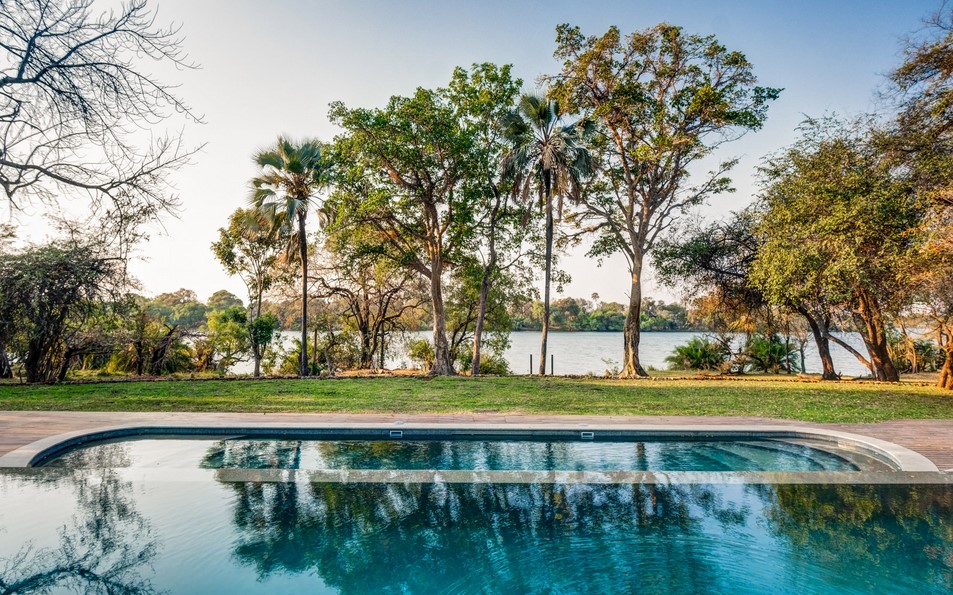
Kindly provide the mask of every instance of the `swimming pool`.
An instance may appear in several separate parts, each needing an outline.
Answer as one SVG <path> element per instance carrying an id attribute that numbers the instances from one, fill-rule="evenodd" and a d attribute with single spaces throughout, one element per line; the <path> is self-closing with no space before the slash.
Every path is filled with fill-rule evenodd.
<path id="1" fill-rule="evenodd" d="M 947 593 L 953 588 L 953 486 L 946 475 L 897 472 L 869 453 L 805 440 L 638 440 L 466 439 L 319 439 L 286 436 L 201 436 L 100 441 L 64 451 L 39 468 L 0 470 L 0 590 L 21 584 L 18 592 L 45 591 L 113 592 L 228 593 L 441 593 L 875 593 L 886 592 Z"/>

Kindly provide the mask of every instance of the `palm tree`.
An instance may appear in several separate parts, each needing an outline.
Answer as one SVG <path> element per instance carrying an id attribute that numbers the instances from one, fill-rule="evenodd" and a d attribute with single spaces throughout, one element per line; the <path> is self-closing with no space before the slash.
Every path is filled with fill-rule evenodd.
<path id="1" fill-rule="evenodd" d="M 280 136 L 275 147 L 260 151 L 254 157 L 255 163 L 261 168 L 261 174 L 251 180 L 252 192 L 250 201 L 272 227 L 272 231 L 288 239 L 286 252 L 289 257 L 300 259 L 302 284 L 300 376 L 308 374 L 307 339 L 308 269 L 306 227 L 306 220 L 309 207 L 317 202 L 315 194 L 325 182 L 328 165 L 322 158 L 322 143 L 311 138 L 298 144 Z"/>
<path id="2" fill-rule="evenodd" d="M 531 187 L 535 184 L 546 216 L 545 243 L 544 306 L 539 374 L 544 375 L 546 371 L 546 359 L 550 312 L 550 294 L 554 225 L 554 197 L 559 199 L 555 211 L 561 218 L 564 195 L 578 195 L 580 180 L 591 172 L 592 160 L 589 151 L 582 145 L 592 132 L 591 126 L 584 122 L 563 124 L 563 115 L 557 102 L 537 95 L 526 94 L 521 97 L 518 107 L 504 118 L 504 134 L 511 147 L 502 160 L 504 171 L 515 177 L 514 191 L 525 197 L 529 196 Z"/>

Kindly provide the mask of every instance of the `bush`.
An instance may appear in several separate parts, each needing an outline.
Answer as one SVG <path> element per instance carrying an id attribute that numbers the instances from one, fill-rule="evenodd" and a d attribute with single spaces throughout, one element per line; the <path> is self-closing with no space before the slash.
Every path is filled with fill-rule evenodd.
<path id="1" fill-rule="evenodd" d="M 429 340 L 425 339 L 416 339 L 409 342 L 407 346 L 407 354 L 412 363 L 420 368 L 425 372 L 429 372 L 433 365 L 434 361 L 434 351 L 433 346 Z"/>
<path id="2" fill-rule="evenodd" d="M 898 331 L 888 330 L 888 343 L 890 355 L 896 367 L 901 373 L 934 372 L 942 368 L 945 357 L 944 351 L 936 346 L 932 340 L 924 338 L 912 339 L 910 344 Z"/>
<path id="3" fill-rule="evenodd" d="M 754 335 L 745 347 L 745 354 L 752 370 L 774 373 L 789 369 L 794 372 L 800 371 L 800 357 L 796 346 L 791 343 L 785 344 L 778 336 L 768 337 L 761 335 Z"/>
<path id="4" fill-rule="evenodd" d="M 716 370 L 722 367 L 728 359 L 728 353 L 725 347 L 720 343 L 707 338 L 694 337 L 687 344 L 676 346 L 674 352 L 665 359 L 671 364 L 670 369 Z"/>
<path id="5" fill-rule="evenodd" d="M 292 348 L 283 353 L 278 368 L 279 373 L 283 375 L 298 375 L 300 370 L 301 340 L 296 338 L 293 342 Z M 327 372 L 326 368 L 326 364 L 323 358 L 319 356 L 317 366 L 315 363 L 315 346 L 313 341 L 309 341 L 307 351 L 308 375 L 315 376 L 319 375 L 323 372 Z"/>
<path id="6" fill-rule="evenodd" d="M 503 376 L 512 374 L 507 362 L 502 356 L 490 351 L 482 351 L 480 359 L 480 369 L 479 373 L 482 375 L 498 375 Z M 472 365 L 473 355 L 472 348 L 469 349 L 460 349 L 458 353 L 457 361 L 460 365 L 460 370 L 469 371 Z"/>

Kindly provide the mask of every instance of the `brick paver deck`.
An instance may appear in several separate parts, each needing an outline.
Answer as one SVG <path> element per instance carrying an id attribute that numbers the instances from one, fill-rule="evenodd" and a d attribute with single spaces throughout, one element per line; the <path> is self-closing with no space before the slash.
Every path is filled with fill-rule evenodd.
<path id="1" fill-rule="evenodd" d="M 844 431 L 889 441 L 918 452 L 933 461 L 940 470 L 953 470 L 953 420 L 899 420 L 867 424 L 824 424 L 754 417 L 646 416 L 567 416 L 480 414 L 430 415 L 349 414 L 237 413 L 120 413 L 98 412 L 18 412 L 0 412 L 0 456 L 39 439 L 67 432 L 137 422 L 167 423 L 187 420 L 191 424 L 207 421 L 239 424 L 243 422 L 298 423 L 390 423 L 400 420 L 419 423 L 497 423 L 501 424 L 564 423 L 681 425 L 686 424 L 725 425 L 747 424 L 794 425 Z"/>

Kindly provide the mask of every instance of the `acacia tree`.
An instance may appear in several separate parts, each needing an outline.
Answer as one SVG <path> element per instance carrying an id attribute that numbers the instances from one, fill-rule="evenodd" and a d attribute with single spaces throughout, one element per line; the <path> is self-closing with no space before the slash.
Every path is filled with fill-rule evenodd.
<path id="1" fill-rule="evenodd" d="M 563 123 L 564 114 L 558 102 L 534 95 L 523 95 L 517 108 L 507 114 L 504 121 L 506 138 L 511 147 L 503 157 L 503 169 L 514 177 L 514 191 L 528 199 L 531 187 L 535 185 L 541 206 L 545 214 L 544 270 L 544 289 L 539 374 L 545 376 L 548 334 L 550 319 L 550 298 L 555 220 L 562 217 L 564 197 L 570 195 L 578 201 L 581 181 L 592 172 L 592 163 L 589 151 L 584 146 L 592 129 L 583 122 Z"/>
<path id="2" fill-rule="evenodd" d="M 165 62 L 181 68 L 193 68 L 182 51 L 178 28 L 158 28 L 145 0 L 133 0 L 110 12 L 94 13 L 92 0 L 3 0 L 0 4 L 0 182 L 12 211 L 37 202 L 55 207 L 65 197 L 88 197 L 93 216 L 108 218 L 115 223 L 114 232 L 128 234 L 131 226 L 154 218 L 177 205 L 166 183 L 167 173 L 186 163 L 193 151 L 184 148 L 179 136 L 158 136 L 149 146 L 141 146 L 136 131 L 148 128 L 176 113 L 197 121 L 189 107 L 174 92 L 174 87 L 157 80 L 146 68 L 149 63 Z"/>
<path id="3" fill-rule="evenodd" d="M 270 232 L 268 222 L 262 220 L 257 210 L 236 209 L 230 216 L 227 228 L 219 228 L 219 239 L 211 247 L 216 257 L 222 264 L 229 275 L 238 275 L 245 284 L 249 298 L 249 335 L 254 364 L 254 377 L 260 376 L 261 361 L 277 327 L 277 320 L 272 316 L 263 316 L 262 309 L 263 296 L 273 285 L 280 275 L 276 267 L 284 247 L 281 238 Z"/>
<path id="4" fill-rule="evenodd" d="M 766 209 L 760 230 L 763 242 L 760 256 L 761 284 L 773 293 L 797 299 L 805 284 L 847 310 L 866 343 L 868 358 L 834 335 L 828 337 L 858 358 L 877 380 L 898 381 L 900 376 L 889 355 L 886 328 L 888 315 L 898 312 L 911 295 L 907 279 L 918 257 L 921 241 L 917 233 L 923 214 L 922 203 L 905 172 L 899 171 L 873 142 L 865 124 L 845 125 L 830 119 L 806 121 L 799 141 L 794 146 L 767 160 L 763 170 L 766 185 L 762 197 Z"/>
<path id="5" fill-rule="evenodd" d="M 410 97 L 392 97 L 385 108 L 377 109 L 350 109 L 339 103 L 332 104 L 331 120 L 346 131 L 336 142 L 340 169 L 336 181 L 334 226 L 366 225 L 375 231 L 365 248 L 420 275 L 429 285 L 433 323 L 434 364 L 429 373 L 436 375 L 454 375 L 447 333 L 444 288 L 444 275 L 462 259 L 472 233 L 473 205 L 459 188 L 473 161 L 473 137 L 458 121 L 456 110 L 443 90 L 429 90 L 420 88 Z"/>
<path id="6" fill-rule="evenodd" d="M 659 238 L 685 210 L 731 188 L 725 174 L 735 163 L 727 161 L 695 183 L 690 180 L 689 169 L 723 143 L 762 126 L 769 102 L 777 98 L 781 90 L 757 86 L 752 65 L 742 53 L 728 50 L 712 36 L 687 35 L 678 27 L 666 23 L 623 37 L 615 26 L 601 36 L 585 37 L 577 26 L 558 25 L 556 58 L 563 61 L 562 72 L 549 78 L 553 94 L 565 107 L 601 124 L 601 137 L 595 147 L 602 172 L 601 184 L 585 193 L 580 223 L 598 235 L 589 254 L 599 257 L 619 252 L 626 257 L 630 279 L 629 304 L 624 332 L 624 357 L 621 375 L 625 377 L 646 375 L 639 358 L 640 310 L 644 259 Z"/>
<path id="7" fill-rule="evenodd" d="M 262 219 L 267 223 L 271 232 L 286 241 L 286 254 L 290 260 L 298 260 L 301 268 L 301 346 L 299 374 L 306 377 L 309 369 L 307 360 L 308 258 L 308 244 L 306 226 L 308 210 L 316 204 L 316 193 L 326 184 L 329 164 L 322 156 L 322 144 L 313 138 L 297 144 L 280 136 L 275 147 L 261 151 L 255 155 L 255 162 L 262 172 L 251 181 L 252 191 L 250 199 L 257 211 L 257 216 L 246 221 L 254 229 Z"/>

